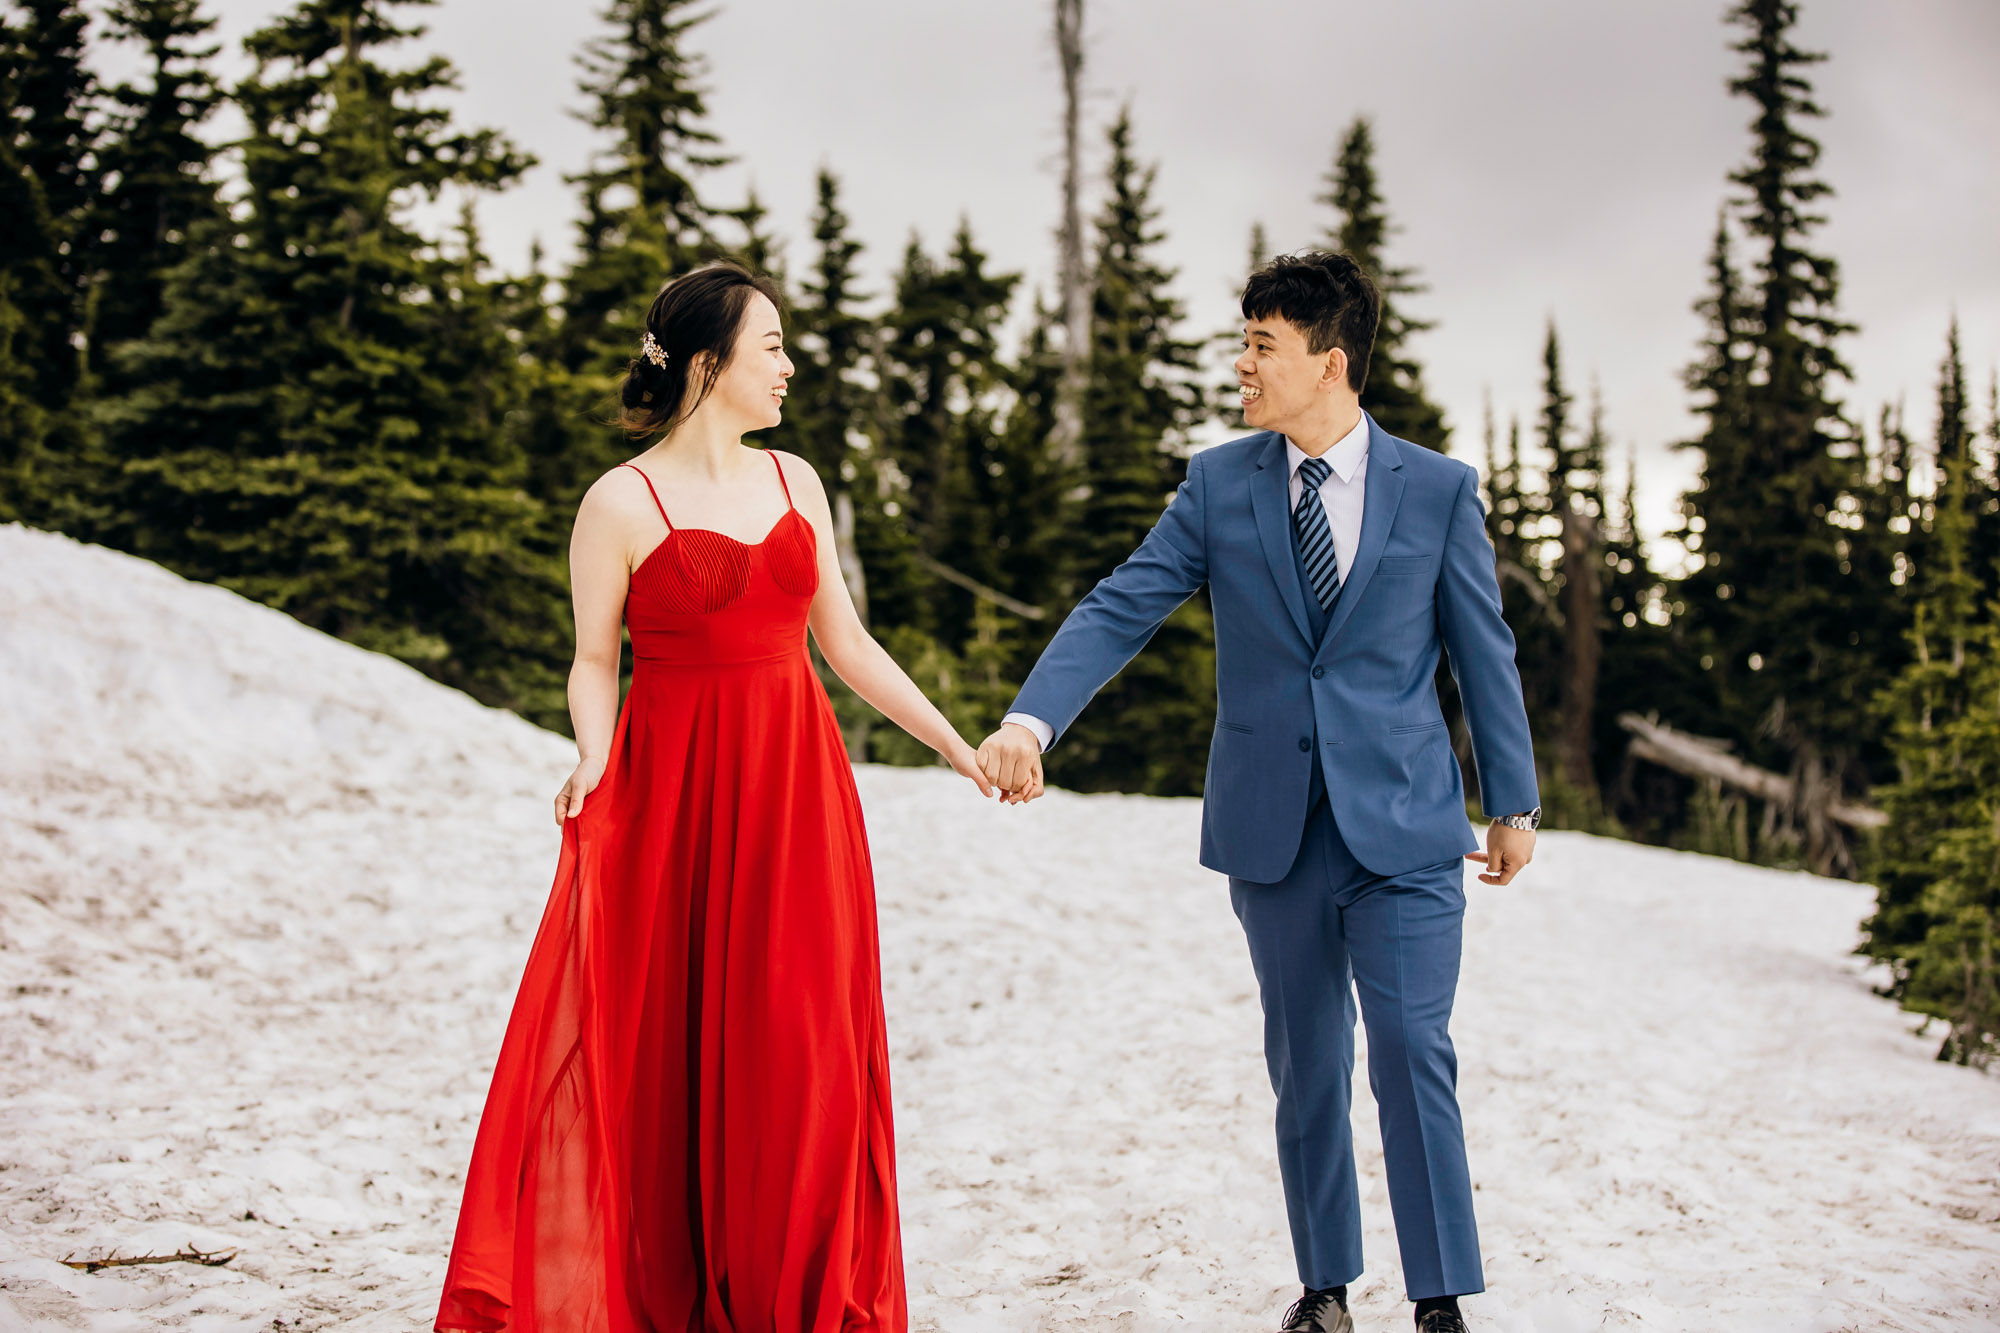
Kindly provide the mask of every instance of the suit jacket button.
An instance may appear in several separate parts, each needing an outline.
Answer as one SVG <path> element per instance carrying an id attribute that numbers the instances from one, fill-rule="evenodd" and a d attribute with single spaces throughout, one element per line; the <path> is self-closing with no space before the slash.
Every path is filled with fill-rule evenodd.
<path id="1" fill-rule="evenodd" d="M 1312 671 L 1312 678 L 1316 680 L 1323 678 L 1325 674 L 1325 668 L 1322 666 L 1315 666 Z"/>
<path id="2" fill-rule="evenodd" d="M 1311 748 L 1311 743 L 1309 738 L 1301 737 L 1298 742 L 1298 748 L 1303 752 L 1310 752 Z"/>

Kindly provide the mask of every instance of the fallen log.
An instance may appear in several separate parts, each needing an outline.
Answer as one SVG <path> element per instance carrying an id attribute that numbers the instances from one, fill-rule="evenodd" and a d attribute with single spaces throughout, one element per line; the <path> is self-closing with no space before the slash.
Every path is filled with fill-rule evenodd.
<path id="1" fill-rule="evenodd" d="M 1729 742 L 1682 732 L 1635 713 L 1624 713 L 1617 719 L 1620 726 L 1634 736 L 1628 747 L 1632 755 L 1690 777 L 1718 782 L 1780 806 L 1790 806 L 1796 799 L 1796 784 L 1790 777 L 1755 766 L 1729 753 Z M 1827 806 L 1827 817 L 1850 828 L 1870 830 L 1882 827 L 1889 821 L 1886 813 L 1876 808 L 1836 799 Z"/>

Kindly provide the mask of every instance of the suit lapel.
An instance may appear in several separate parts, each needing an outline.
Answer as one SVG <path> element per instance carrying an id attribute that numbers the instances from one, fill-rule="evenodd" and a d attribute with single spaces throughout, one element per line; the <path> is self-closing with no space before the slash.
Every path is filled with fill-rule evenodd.
<path id="1" fill-rule="evenodd" d="M 1306 644 L 1315 643 L 1298 574 L 1290 528 L 1288 483 L 1289 473 L 1283 435 L 1272 432 L 1258 457 L 1256 469 L 1250 476 L 1253 512 L 1263 551 L 1287 609 Z"/>
<path id="2" fill-rule="evenodd" d="M 1369 417 L 1369 449 L 1365 486 L 1362 528 L 1356 554 L 1319 647 L 1320 652 L 1337 637 L 1368 585 L 1380 561 L 1407 482 L 1402 473 L 1400 446 Z"/>

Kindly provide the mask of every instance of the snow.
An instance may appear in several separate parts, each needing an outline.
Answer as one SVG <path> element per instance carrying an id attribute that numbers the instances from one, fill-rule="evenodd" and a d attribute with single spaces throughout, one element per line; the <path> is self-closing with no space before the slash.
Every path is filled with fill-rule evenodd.
<path id="1" fill-rule="evenodd" d="M 428 1326 L 487 1075 L 556 857 L 549 799 L 570 765 L 568 743 L 269 610 L 130 558 L 16 527 L 0 529 L 0 1330 L 403 1330 Z M 1635 1329 L 1773 1333 L 2000 1328 L 2000 1080 L 1943 1065 L 1852 954 L 1867 888 L 1568 834 L 1549 834 L 1526 876 L 1505 890 L 1470 882 L 1466 962 L 1455 1027 L 1490 1291 L 1465 1303 L 1475 1329 L 1510 1333 Z M 942 771 L 863 768 L 859 775 L 878 871 L 913 1325 L 943 1333 L 1268 1329 L 1296 1291 L 1277 1182 L 1254 982 L 1222 881 L 1195 865 L 1195 802 L 1057 793 L 1030 807 L 1000 810 Z M 1362 1329 L 1408 1328 L 1365 1079 L 1355 1109 L 1371 1269 L 1353 1293 Z M 226 1268 L 171 1264 L 77 1273 L 60 1259 L 192 1246 L 239 1251 Z"/>

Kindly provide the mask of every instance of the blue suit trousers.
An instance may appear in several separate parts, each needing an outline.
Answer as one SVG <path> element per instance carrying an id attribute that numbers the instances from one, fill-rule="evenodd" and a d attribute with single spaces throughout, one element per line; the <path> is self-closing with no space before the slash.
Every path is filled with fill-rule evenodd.
<path id="1" fill-rule="evenodd" d="M 1363 1270 L 1361 1217 L 1350 1120 L 1356 1005 L 1367 1028 L 1370 1085 L 1378 1106 L 1391 1204 L 1409 1299 L 1483 1291 L 1484 1286 L 1449 1028 L 1460 964 L 1465 903 L 1462 861 L 1455 859 L 1384 877 L 1366 870 L 1349 851 L 1324 798 L 1309 813 L 1301 849 L 1289 872 L 1275 884 L 1230 878 L 1232 903 L 1246 935 L 1264 1009 L 1267 1065 L 1277 1100 L 1278 1157 L 1301 1282 L 1318 1290 L 1354 1281 Z"/>

